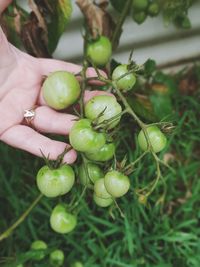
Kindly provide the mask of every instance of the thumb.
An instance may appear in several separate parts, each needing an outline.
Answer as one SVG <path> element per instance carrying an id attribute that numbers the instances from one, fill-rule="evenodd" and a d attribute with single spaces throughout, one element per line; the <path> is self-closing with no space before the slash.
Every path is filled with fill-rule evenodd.
<path id="1" fill-rule="evenodd" d="M 7 8 L 10 3 L 11 5 L 12 0 L 1 0 L 0 3 L 0 14 Z"/>

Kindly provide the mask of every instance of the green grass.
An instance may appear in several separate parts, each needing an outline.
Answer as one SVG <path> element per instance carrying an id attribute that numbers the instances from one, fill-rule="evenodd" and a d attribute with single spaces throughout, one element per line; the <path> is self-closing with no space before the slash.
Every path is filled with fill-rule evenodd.
<path id="1" fill-rule="evenodd" d="M 176 114 L 176 127 L 173 133 L 168 136 L 169 144 L 165 152 L 173 154 L 175 159 L 170 165 L 175 169 L 175 173 L 164 167 L 162 171 L 165 184 L 161 182 L 149 198 L 146 206 L 140 203 L 132 190 L 124 197 L 117 202 L 125 215 L 125 219 L 121 217 L 118 210 L 114 207 L 112 210 L 99 208 L 94 205 L 91 198 L 92 194 L 88 189 L 85 198 L 81 200 L 77 210 L 78 216 L 78 225 L 74 232 L 67 235 L 59 235 L 50 230 L 49 221 L 50 212 L 59 200 L 43 198 L 23 223 L 6 239 L 0 242 L 0 266 L 14 266 L 23 261 L 27 267 L 48 266 L 48 256 L 41 262 L 35 262 L 31 260 L 33 253 L 29 251 L 31 243 L 36 239 L 41 239 L 48 243 L 49 248 L 47 254 L 54 248 L 64 249 L 66 257 L 65 266 L 69 266 L 73 261 L 78 260 L 82 261 L 85 267 L 175 267 L 199 267 L 200 257 L 200 230 L 199 226 L 200 214 L 200 190 L 199 167 L 200 145 L 200 101 L 199 92 L 192 96 L 184 96 L 177 93 L 173 101 Z M 27 209 L 30 204 L 39 194 L 35 184 L 35 177 L 39 168 L 43 165 L 43 161 L 28 154 L 9 147 L 0 143 L 0 233 L 6 229 Z M 148 157 L 137 166 L 131 176 L 132 188 L 143 187 L 155 177 L 155 167 L 151 159 Z M 122 145 L 119 146 L 119 157 L 123 157 L 124 149 L 128 150 L 128 160 L 132 161 L 138 156 L 139 150 L 134 144 L 135 128 L 132 132 L 128 130 L 134 122 L 125 120 L 124 125 L 128 128 L 119 134 Z M 61 199 L 68 204 L 72 196 L 80 196 L 81 186 L 77 185 L 70 194 Z M 165 199 L 161 198 L 165 189 L 166 190 Z"/>

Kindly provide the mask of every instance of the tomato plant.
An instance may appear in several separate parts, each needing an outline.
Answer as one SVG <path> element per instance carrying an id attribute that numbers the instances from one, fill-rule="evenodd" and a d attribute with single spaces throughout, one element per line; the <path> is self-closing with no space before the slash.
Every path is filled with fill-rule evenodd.
<path id="1" fill-rule="evenodd" d="M 124 91 L 128 91 L 132 89 L 136 82 L 136 77 L 134 73 L 128 73 L 128 65 L 124 64 L 117 66 L 114 70 L 112 74 L 112 79 L 116 81 L 118 88 Z"/>
<path id="2" fill-rule="evenodd" d="M 111 196 L 108 192 L 105 187 L 104 180 L 104 178 L 100 178 L 102 179 L 97 180 L 94 185 L 94 191 L 96 196 L 100 198 L 107 199 L 107 198 L 111 198 Z"/>
<path id="3" fill-rule="evenodd" d="M 65 259 L 64 252 L 62 250 L 58 249 L 53 251 L 52 251 L 50 255 L 50 262 L 52 266 L 55 266 L 60 267 L 58 266 L 63 266 L 64 260 Z"/>
<path id="4" fill-rule="evenodd" d="M 115 171 L 109 171 L 105 176 L 104 181 L 105 187 L 108 193 L 113 197 L 121 197 L 127 193 L 130 187 L 130 181 L 128 177 L 122 173 L 118 172 L 120 171 L 113 170 Z"/>
<path id="5" fill-rule="evenodd" d="M 45 100 L 48 105 L 53 108 L 57 110 L 61 110 L 66 108 L 76 102 L 79 97 L 81 92 L 79 83 L 73 74 L 70 73 L 65 71 L 56 71 L 49 75 L 44 82 L 42 86 L 42 93 Z"/>
<path id="6" fill-rule="evenodd" d="M 51 214 L 50 221 L 51 228 L 56 232 L 61 234 L 65 234 L 70 232 L 75 228 L 77 224 L 77 220 L 76 216 L 66 211 L 66 207 L 62 204 L 59 204 L 55 206 Z"/>
<path id="7" fill-rule="evenodd" d="M 56 169 L 51 169 L 47 166 L 46 165 L 41 168 L 38 173 L 37 176 L 36 181 L 37 179 L 37 185 L 42 194 L 43 194 L 47 197 L 56 197 L 62 195 L 63 195 L 69 192 L 74 184 L 75 179 L 75 175 L 73 170 L 71 166 L 65 164 L 60 167 Z"/>
<path id="8" fill-rule="evenodd" d="M 94 192 L 93 197 L 93 199 L 97 206 L 102 207 L 106 207 L 110 206 L 113 202 L 113 200 L 110 196 L 110 198 L 106 198 L 98 197 Z"/>
<path id="9" fill-rule="evenodd" d="M 146 10 L 149 4 L 148 0 L 133 0 L 133 8 L 139 11 L 143 11 Z"/>
<path id="10" fill-rule="evenodd" d="M 45 250 L 47 249 L 47 245 L 44 241 L 40 240 L 35 240 L 31 245 L 31 250 L 37 251 L 37 254 L 34 255 L 34 260 L 40 261 L 41 260 L 45 257 Z"/>
<path id="11" fill-rule="evenodd" d="M 84 267 L 84 265 L 79 261 L 74 262 L 71 266 L 70 264 L 70 267 Z"/>
<path id="12" fill-rule="evenodd" d="M 150 2 L 148 9 L 148 15 L 149 15 L 153 17 L 153 16 L 157 16 L 160 10 L 159 4 L 155 2 L 151 3 Z"/>
<path id="13" fill-rule="evenodd" d="M 132 14 L 133 19 L 137 24 L 141 24 L 146 20 L 147 16 L 146 12 L 144 11 L 140 11 L 138 12 L 133 12 L 133 16 Z"/>
<path id="14" fill-rule="evenodd" d="M 103 147 L 106 141 L 105 135 L 96 131 L 92 128 L 92 122 L 88 119 L 82 119 L 78 121 L 77 121 L 72 128 L 69 135 L 70 143 L 74 149 L 78 151 L 85 152 L 89 152 L 100 149 L 102 147 Z"/>
<path id="15" fill-rule="evenodd" d="M 112 46 L 110 40 L 105 36 L 101 36 L 97 38 L 97 39 L 89 41 L 87 44 L 86 53 L 87 57 L 91 60 L 94 65 L 99 66 L 103 66 L 107 64 L 111 56 L 112 52 Z"/>
<path id="16" fill-rule="evenodd" d="M 186 11 L 182 3 L 180 13 L 176 11 L 174 1 L 167 0 L 167 4 L 162 6 L 157 1 L 143 0 L 110 1 L 111 5 L 118 11 L 113 13 L 106 9 L 107 0 L 99 4 L 94 1 L 84 5 L 85 1 L 76 0 L 84 15 L 84 39 L 82 67 L 78 66 L 76 75 L 65 71 L 58 70 L 49 74 L 41 84 L 42 96 L 49 107 L 60 111 L 64 114 L 71 114 L 76 117 L 68 136 L 54 138 L 70 144 L 77 153 L 77 160 L 70 166 L 63 163 L 66 150 L 53 162 L 45 157 L 45 165 L 37 173 L 36 181 L 40 194 L 27 210 L 7 231 L 1 235 L 0 240 L 8 237 L 42 198 L 42 205 L 35 214 L 47 214 L 52 210 L 50 217 L 50 226 L 55 233 L 66 234 L 75 229 L 78 222 L 76 217 L 81 216 L 80 229 L 86 230 L 92 228 L 92 235 L 97 234 L 101 242 L 100 248 L 104 250 L 104 239 L 102 243 L 101 232 L 112 224 L 112 220 L 118 221 L 118 214 L 123 218 L 120 223 L 127 234 L 123 241 L 128 248 L 128 252 L 124 250 L 124 255 L 131 255 L 132 259 L 144 254 L 133 252 L 137 246 L 133 247 L 129 229 L 131 229 L 130 214 L 124 203 L 130 201 L 128 206 L 147 205 L 151 194 L 157 191 L 162 192 L 161 185 L 164 167 L 169 167 L 162 158 L 155 154 L 165 149 L 167 145 L 167 139 L 164 132 L 172 133 L 173 125 L 169 122 L 165 122 L 164 118 L 172 112 L 172 100 L 178 88 L 171 92 L 164 92 L 174 81 L 159 71 L 154 60 L 148 60 L 143 64 L 138 65 L 132 51 L 124 64 L 112 54 L 120 44 L 123 23 L 128 16 L 140 25 L 149 16 L 155 16 L 161 11 L 166 19 L 169 9 L 173 9 L 170 19 L 187 27 L 189 22 Z M 49 52 L 56 45 L 46 38 L 56 39 L 65 29 L 63 21 L 70 8 L 66 5 L 67 1 L 34 1 L 34 9 L 29 21 L 24 20 L 23 25 L 18 25 L 22 13 L 25 18 L 27 13 L 18 8 L 17 1 L 14 1 L 13 12 L 9 17 L 15 26 L 17 17 L 17 29 L 26 25 L 31 26 L 34 32 L 22 31 L 23 39 L 31 41 L 32 52 L 41 51 L 35 56 L 41 56 L 44 48 Z M 46 252 L 39 250 L 48 247 L 38 240 L 31 248 L 38 251 L 38 260 L 42 260 L 48 254 L 51 265 L 62 266 L 64 261 L 64 254 L 57 245 L 66 243 L 70 246 L 78 247 L 75 237 L 81 233 L 68 235 L 69 239 L 64 236 L 57 242 L 53 242 L 56 250 L 50 246 Z M 37 220 L 27 222 L 33 237 L 37 236 Z M 92 241 L 86 249 L 79 249 L 80 257 L 88 248 L 96 254 L 104 255 L 95 251 L 97 247 Z M 158 201 L 154 195 L 151 202 L 162 203 L 167 191 L 165 187 Z M 73 262 L 77 252 L 72 252 L 66 260 L 67 264 Z M 117 264 L 108 254 L 109 262 L 97 262 L 102 265 Z M 113 229 L 105 230 L 103 238 L 116 233 Z M 38 47 L 34 36 L 39 36 L 38 31 L 43 38 Z M 41 227 L 44 235 L 51 236 L 48 231 L 44 223 Z M 136 214 L 139 221 L 141 211 L 146 210 L 138 206 Z M 76 66 L 68 64 L 67 68 L 75 73 Z M 93 223 L 106 224 L 98 229 L 93 227 Z M 96 266 L 91 256 L 91 262 L 87 262 L 87 266 Z M 72 266 L 84 266 L 81 262 L 76 261 Z M 146 258 L 142 256 L 141 262 L 146 264 Z M 132 264 L 128 262 L 119 262 L 123 265 Z M 117 14 L 117 21 L 111 18 Z M 198 83 L 196 78 L 190 84 Z M 124 196 L 124 202 L 117 199 Z M 18 208 L 13 207 L 18 216 Z M 82 61 L 80 56 L 76 61 Z M 154 189 L 159 185 L 159 190 Z M 150 215 L 147 220 L 152 220 Z M 47 199 L 42 196 L 55 199 Z M 87 258 L 83 256 L 84 262 Z"/>
<path id="17" fill-rule="evenodd" d="M 88 159 L 95 161 L 103 161 L 101 162 L 107 161 L 113 158 L 115 151 L 115 145 L 112 143 L 108 143 L 106 144 L 99 149 L 91 152 L 86 152 L 85 154 Z"/>
<path id="18" fill-rule="evenodd" d="M 100 95 L 92 98 L 86 103 L 85 108 L 85 116 L 89 119 L 93 121 L 93 120 L 97 119 L 98 124 L 102 123 L 102 122 L 110 120 L 109 126 L 108 128 L 110 129 L 114 127 L 119 123 L 120 119 L 120 114 L 122 110 L 121 106 L 120 105 L 113 96 L 104 95 Z"/>
<path id="19" fill-rule="evenodd" d="M 90 184 L 91 182 L 94 183 L 99 179 L 103 177 L 104 176 L 103 172 L 99 166 L 91 162 L 89 162 L 85 164 L 83 163 L 79 166 L 78 171 L 78 176 L 80 180 L 81 184 L 86 185 Z"/>
<path id="20" fill-rule="evenodd" d="M 161 151 L 166 147 L 167 141 L 166 137 L 165 136 L 160 130 L 157 126 L 149 126 L 146 130 L 147 137 L 146 137 L 144 132 L 142 129 L 139 133 L 138 138 L 139 147 L 140 146 L 142 150 L 146 151 L 148 148 L 148 138 L 154 152 L 157 153 Z"/>

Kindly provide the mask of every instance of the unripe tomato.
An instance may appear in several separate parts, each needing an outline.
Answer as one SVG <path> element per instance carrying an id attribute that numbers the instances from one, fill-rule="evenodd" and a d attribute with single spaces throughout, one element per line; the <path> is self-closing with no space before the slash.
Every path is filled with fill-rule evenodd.
<path id="1" fill-rule="evenodd" d="M 123 91 L 127 91 L 131 90 L 134 85 L 135 85 L 136 81 L 136 77 L 133 73 L 129 73 L 129 74 L 125 75 L 128 72 L 128 65 L 124 64 L 117 66 L 114 70 L 112 74 L 112 78 L 113 80 L 117 80 L 117 82 L 116 82 L 119 89 L 121 89 Z M 120 79 L 119 78 L 124 75 L 125 76 Z"/>
<path id="2" fill-rule="evenodd" d="M 151 3 L 148 8 L 148 15 L 153 16 L 151 17 L 158 15 L 159 11 L 159 7 L 158 3 Z"/>
<path id="3" fill-rule="evenodd" d="M 50 221 L 51 228 L 56 232 L 61 234 L 65 234 L 70 232 L 75 228 L 77 224 L 77 220 L 76 216 L 72 214 L 67 212 L 65 206 L 61 204 L 58 204 L 53 210 L 51 214 Z"/>
<path id="4" fill-rule="evenodd" d="M 122 110 L 121 106 L 116 100 L 114 97 L 106 95 L 100 95 L 92 98 L 86 103 L 85 108 L 85 115 L 88 119 L 92 120 L 96 120 L 94 119 L 98 118 L 98 123 L 100 123 L 106 120 L 108 120 L 115 117 L 120 114 Z M 109 126 L 108 128 L 110 129 L 114 127 L 119 123 L 121 116 L 120 116 L 114 120 L 113 121 Z"/>
<path id="5" fill-rule="evenodd" d="M 96 204 L 97 205 L 101 207 L 106 207 L 110 206 L 113 202 L 113 199 L 111 198 L 102 198 L 98 197 L 94 192 L 93 197 L 93 199 Z"/>
<path id="6" fill-rule="evenodd" d="M 97 180 L 94 185 L 94 191 L 96 196 L 100 198 L 107 199 L 107 198 L 111 198 L 111 196 L 106 189 L 104 183 L 104 178 L 100 178 L 102 179 Z"/>
<path id="7" fill-rule="evenodd" d="M 104 177 L 103 171 L 101 170 L 99 166 L 93 163 L 89 162 L 90 163 L 84 164 L 83 163 L 79 166 L 78 173 L 81 184 L 86 185 L 90 184 L 91 182 L 94 183 L 99 179 L 103 177 Z"/>
<path id="8" fill-rule="evenodd" d="M 139 11 L 143 11 L 147 9 L 148 5 L 148 0 L 133 0 L 133 8 Z"/>
<path id="9" fill-rule="evenodd" d="M 91 123 L 91 121 L 87 119 L 81 119 L 74 124 L 69 134 L 69 137 L 70 143 L 75 150 L 83 152 L 89 152 L 100 149 L 105 143 L 106 141 L 105 135 L 103 133 L 99 133 L 93 130 Z"/>
<path id="10" fill-rule="evenodd" d="M 102 162 L 110 160 L 112 158 L 113 158 L 115 151 L 115 145 L 112 143 L 108 143 L 110 144 L 105 144 L 103 147 L 98 150 L 91 152 L 85 153 L 86 157 L 91 160 L 96 161 L 102 161 Z"/>
<path id="11" fill-rule="evenodd" d="M 71 266 L 70 264 L 70 267 L 84 267 L 84 265 L 79 261 L 74 262 Z"/>
<path id="12" fill-rule="evenodd" d="M 124 175 L 124 174 L 114 170 L 115 171 L 111 171 L 106 174 L 104 180 L 105 187 L 109 194 L 116 198 L 119 197 L 121 197 L 127 193 L 130 187 L 130 181 L 128 177 L 129 176 Z"/>
<path id="13" fill-rule="evenodd" d="M 64 195 L 70 191 L 74 183 L 75 179 L 75 175 L 73 170 L 70 166 L 65 164 L 60 167 L 56 169 L 51 169 L 47 166 L 46 165 L 41 168 L 38 173 L 37 176 L 36 181 L 37 179 L 37 185 L 41 193 L 45 195 L 47 197 L 56 197 L 60 195 Z"/>
<path id="14" fill-rule="evenodd" d="M 66 108 L 76 102 L 79 96 L 81 91 L 79 83 L 73 74 L 70 73 L 65 71 L 56 71 L 49 75 L 42 85 L 42 93 L 45 100 L 48 105 L 53 108 L 57 110 L 61 110 Z"/>
<path id="15" fill-rule="evenodd" d="M 34 260 L 38 260 L 38 261 L 42 260 L 45 256 L 44 250 L 48 249 L 47 248 L 47 244 L 43 241 L 41 240 L 38 240 L 34 241 L 31 245 L 31 250 L 38 250 L 38 252 L 35 256 L 34 254 Z"/>
<path id="16" fill-rule="evenodd" d="M 140 11 L 138 12 L 134 12 L 132 18 L 133 16 L 133 20 L 138 24 L 142 24 L 145 20 L 147 17 L 147 15 L 145 11 Z"/>
<path id="17" fill-rule="evenodd" d="M 151 143 L 152 148 L 155 153 L 157 153 L 164 149 L 166 145 L 167 141 L 166 137 L 165 136 L 160 130 L 157 126 L 148 126 L 150 127 L 146 128 L 146 131 L 148 135 L 150 143 Z M 147 141 L 144 133 L 142 129 L 139 133 L 138 137 L 138 141 L 140 148 L 144 151 L 146 151 L 148 148 L 148 143 Z"/>
<path id="18" fill-rule="evenodd" d="M 52 253 L 51 251 L 50 258 L 50 262 L 53 267 L 58 267 L 63 265 L 65 256 L 64 255 L 63 251 L 59 249 L 57 249 L 58 250 L 54 250 Z"/>
<path id="19" fill-rule="evenodd" d="M 87 56 L 92 62 L 94 64 L 97 66 L 103 66 L 107 64 L 112 54 L 112 46 L 110 41 L 107 37 L 103 36 L 101 36 L 97 39 L 93 41 L 87 43 L 86 54 Z"/>

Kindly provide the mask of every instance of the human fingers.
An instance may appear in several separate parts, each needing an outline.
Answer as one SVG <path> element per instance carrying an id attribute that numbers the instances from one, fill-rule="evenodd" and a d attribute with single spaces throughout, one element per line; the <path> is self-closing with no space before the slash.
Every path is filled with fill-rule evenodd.
<path id="1" fill-rule="evenodd" d="M 90 101 L 89 100 L 93 97 L 99 95 L 110 95 L 114 97 L 115 97 L 114 95 L 105 91 L 101 91 L 97 90 L 92 91 L 86 90 L 84 96 L 84 102 Z M 40 95 L 38 100 L 38 104 L 41 105 L 47 105 L 47 104 L 44 99 L 42 92 L 40 92 Z"/>
<path id="2" fill-rule="evenodd" d="M 1 0 L 0 3 L 0 14 L 5 10 L 12 1 L 13 0 Z"/>
<path id="3" fill-rule="evenodd" d="M 40 68 L 42 75 L 47 76 L 52 72 L 59 71 L 66 71 L 70 72 L 74 74 L 79 74 L 81 71 L 83 67 L 80 65 L 75 64 L 59 60 L 51 59 L 47 59 L 39 58 L 38 60 L 37 58 L 39 68 Z M 98 77 L 98 74 L 94 68 L 90 67 L 86 69 L 86 77 L 91 78 L 95 77 L 94 78 Z M 99 70 L 99 72 L 102 76 L 106 77 L 105 71 Z"/>
<path id="4" fill-rule="evenodd" d="M 110 93 L 105 91 L 101 91 L 97 90 L 91 91 L 86 90 L 84 96 L 84 100 L 85 104 L 87 102 L 93 97 L 100 95 L 107 95 L 111 96 L 115 98 L 115 97 L 114 95 Z"/>
<path id="5" fill-rule="evenodd" d="M 50 133 L 52 133 L 64 135 L 69 134 L 70 130 L 77 118 L 76 116 L 69 114 L 58 112 L 46 106 L 41 106 L 35 109 L 35 116 L 32 122 L 32 123 L 35 128 L 41 132 Z"/>
<path id="6" fill-rule="evenodd" d="M 42 157 L 42 152 L 47 158 L 49 155 L 49 159 L 54 160 L 67 148 L 69 147 L 69 145 L 63 142 L 52 140 L 50 138 L 46 137 L 32 129 L 32 128 L 22 125 L 17 125 L 10 128 L 1 135 L 0 140 L 1 140 L 9 145 L 26 151 L 37 156 Z M 75 151 L 75 150 L 72 149 L 65 155 L 63 161 L 67 163 L 73 163 L 76 159 L 77 155 Z"/>

